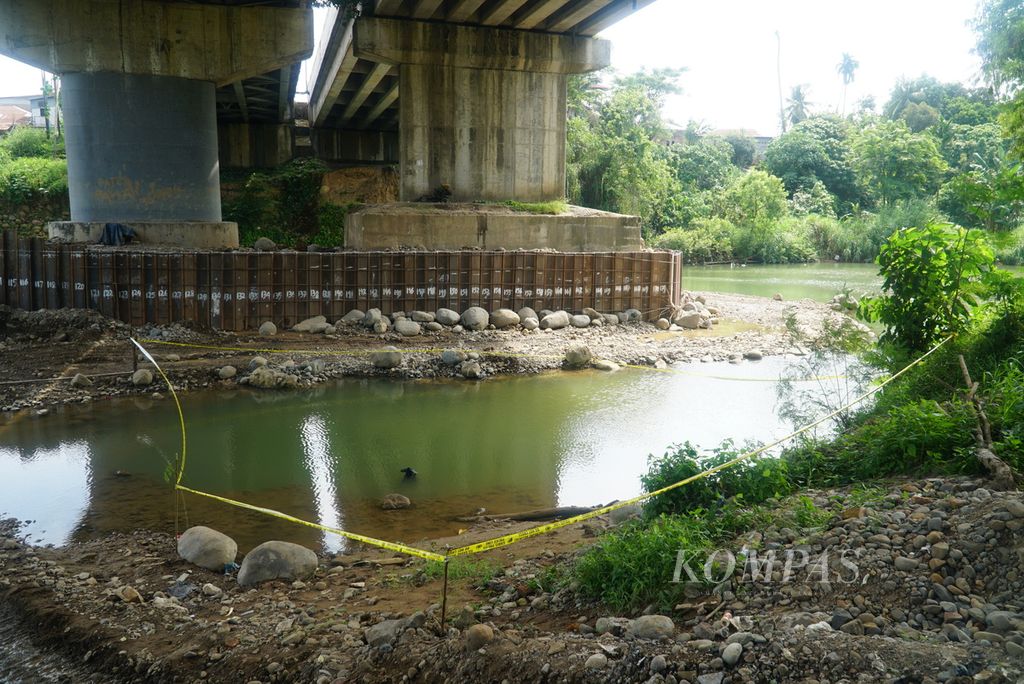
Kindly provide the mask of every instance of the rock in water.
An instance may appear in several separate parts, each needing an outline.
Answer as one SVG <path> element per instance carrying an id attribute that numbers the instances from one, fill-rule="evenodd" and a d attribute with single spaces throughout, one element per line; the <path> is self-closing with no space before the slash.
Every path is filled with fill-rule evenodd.
<path id="1" fill-rule="evenodd" d="M 400 365 L 402 361 L 402 353 L 392 346 L 389 346 L 380 351 L 373 353 L 371 359 L 373 366 L 377 368 L 386 369 L 394 368 Z"/>
<path id="2" fill-rule="evenodd" d="M 459 323 L 460 319 L 460 315 L 456 312 L 450 309 L 445 308 L 441 308 L 436 311 L 435 320 L 445 326 L 453 326 Z"/>
<path id="3" fill-rule="evenodd" d="M 489 324 L 489 315 L 487 311 L 480 307 L 471 307 L 462 314 L 460 321 L 463 327 L 468 330 L 484 330 Z"/>
<path id="4" fill-rule="evenodd" d="M 565 362 L 568 367 L 573 368 L 582 368 L 588 366 L 593 358 L 590 349 L 586 346 L 581 345 L 568 348 L 565 353 Z"/>
<path id="5" fill-rule="evenodd" d="M 194 526 L 185 531 L 179 538 L 177 542 L 177 549 L 180 556 L 185 560 L 198 566 L 214 571 L 221 572 L 226 564 L 233 563 L 237 554 L 237 545 L 235 541 L 223 533 L 204 526 Z"/>
<path id="6" fill-rule="evenodd" d="M 383 496 L 380 506 L 383 510 L 396 510 L 408 508 L 411 506 L 411 500 L 407 497 L 403 495 L 394 493 Z"/>
<path id="7" fill-rule="evenodd" d="M 421 333 L 421 328 L 419 323 L 409 320 L 403 318 L 394 323 L 394 330 L 405 337 L 417 336 Z"/>
<path id="8" fill-rule="evenodd" d="M 483 376 L 482 369 L 479 363 L 474 360 L 467 360 L 460 364 L 459 371 L 462 376 L 467 379 L 481 379 Z"/>
<path id="9" fill-rule="evenodd" d="M 153 375 L 151 371 L 147 369 L 141 368 L 134 372 L 131 378 L 131 381 L 134 386 L 145 386 L 150 385 L 153 381 Z"/>
<path id="10" fill-rule="evenodd" d="M 238 582 L 240 586 L 250 586 L 266 581 L 277 579 L 300 580 L 312 576 L 318 565 L 318 559 L 314 552 L 300 545 L 281 541 L 268 541 L 256 547 L 245 556 L 238 574 Z"/>
<path id="11" fill-rule="evenodd" d="M 570 324 L 570 318 L 568 313 L 564 311 L 557 311 L 544 316 L 540 321 L 540 328 L 556 330 L 568 327 Z"/>
<path id="12" fill-rule="evenodd" d="M 519 314 L 509 309 L 498 309 L 490 314 L 490 323 L 497 328 L 503 328 L 518 324 L 522 321 Z"/>
<path id="13" fill-rule="evenodd" d="M 264 321 L 260 326 L 257 333 L 261 336 L 273 336 L 277 334 L 277 326 L 271 321 Z"/>

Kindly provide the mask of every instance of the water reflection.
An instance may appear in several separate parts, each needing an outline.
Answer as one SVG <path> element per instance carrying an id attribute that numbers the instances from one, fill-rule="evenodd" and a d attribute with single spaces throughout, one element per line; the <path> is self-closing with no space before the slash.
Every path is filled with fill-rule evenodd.
<path id="1" fill-rule="evenodd" d="M 333 480 L 334 471 L 328 433 L 324 419 L 319 414 L 313 414 L 303 421 L 301 431 L 303 445 L 306 457 L 305 463 L 310 475 L 317 509 L 317 521 L 322 525 L 342 530 L 344 526 L 338 504 L 337 494 Z M 326 551 L 337 552 L 343 548 L 343 538 L 335 534 L 324 532 L 322 545 Z"/>
<path id="2" fill-rule="evenodd" d="M 185 484 L 328 525 L 384 538 L 411 541 L 456 533 L 462 525 L 455 519 L 481 508 L 497 513 L 561 505 L 592 505 L 637 494 L 648 457 L 686 439 L 708 448 L 727 438 L 768 440 L 787 431 L 774 414 L 776 400 L 773 382 L 726 382 L 705 375 L 777 378 L 791 361 L 772 357 L 759 363 L 682 365 L 679 375 L 628 369 L 612 374 L 592 372 L 492 379 L 485 382 L 392 382 L 356 379 L 302 393 L 213 393 L 184 396 L 189 443 Z M 49 416 L 20 420 L 0 419 L 0 512 L 40 522 L 30 525 L 31 534 L 52 544 L 117 530 L 142 528 L 174 532 L 176 523 L 173 493 L 162 477 L 166 464 L 178 452 L 180 435 L 173 403 L 124 400 L 64 408 Z M 177 524 L 208 524 L 233 534 L 242 550 L 275 537 L 336 550 L 343 539 L 190 495 Z M 378 501 L 390 492 L 406 494 L 415 504 L 409 511 L 381 511 Z M 404 481 L 400 470 L 408 465 L 420 472 L 417 480 Z"/>

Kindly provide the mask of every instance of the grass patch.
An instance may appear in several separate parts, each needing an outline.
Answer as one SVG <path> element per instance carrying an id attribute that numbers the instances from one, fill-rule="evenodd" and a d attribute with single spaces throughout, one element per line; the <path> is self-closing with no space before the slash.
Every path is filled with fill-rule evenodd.
<path id="1" fill-rule="evenodd" d="M 502 203 L 503 205 L 516 211 L 534 214 L 551 215 L 557 215 L 567 213 L 569 206 L 565 199 L 559 199 L 546 202 L 538 202 L 532 203 L 509 200 Z"/>
<path id="2" fill-rule="evenodd" d="M 471 580 L 474 585 L 483 585 L 488 583 L 497 573 L 501 568 L 498 564 L 487 560 L 476 560 L 456 558 L 449 561 L 448 574 L 449 581 L 464 580 Z M 444 563 L 440 561 L 427 561 L 422 571 L 424 576 L 428 579 L 439 579 L 444 577 Z"/>

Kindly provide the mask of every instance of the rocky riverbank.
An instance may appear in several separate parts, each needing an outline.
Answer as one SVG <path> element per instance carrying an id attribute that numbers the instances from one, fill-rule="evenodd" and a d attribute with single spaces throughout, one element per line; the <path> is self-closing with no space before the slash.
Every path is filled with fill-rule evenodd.
<path id="1" fill-rule="evenodd" d="M 14 523 L 4 524 L 0 538 L 0 592 L 37 641 L 72 655 L 97 673 L 93 681 L 158 682 L 365 682 L 518 681 L 731 684 L 742 682 L 1020 682 L 1024 674 L 1024 499 L 1020 492 L 990 492 L 982 481 L 962 478 L 893 481 L 848 489 L 810 491 L 773 509 L 771 522 L 734 540 L 747 559 L 717 586 L 689 581 L 684 602 L 619 615 L 578 595 L 562 571 L 584 547 L 616 522 L 602 518 L 453 565 L 447 625 L 440 626 L 440 581 L 438 567 L 362 547 L 320 559 L 314 572 L 242 587 L 233 575 L 206 570 L 179 558 L 172 538 L 140 532 L 78 543 L 61 549 L 33 548 L 19 541 Z M 492 521 L 457 538 L 460 543 L 515 528 L 512 524 Z M 421 546 L 439 548 L 455 540 L 438 540 Z M 775 566 L 763 565 L 773 551 Z"/>
<path id="2" fill-rule="evenodd" d="M 44 410 L 51 405 L 135 394 L 161 395 L 164 389 L 144 359 L 136 359 L 129 337 L 152 340 L 145 343 L 178 388 L 185 390 L 246 386 L 275 390 L 307 387 L 345 376 L 378 376 L 398 378 L 466 378 L 477 380 L 494 375 L 536 373 L 564 368 L 568 349 L 586 347 L 592 357 L 584 364 L 611 371 L 622 364 L 662 367 L 668 364 L 750 359 L 803 351 L 794 345 L 793 328 L 812 344 L 828 325 L 858 324 L 826 304 L 805 300 L 789 302 L 740 295 L 688 293 L 681 308 L 649 323 L 638 311 L 603 313 L 585 309 L 580 312 L 488 311 L 472 308 L 462 313 L 444 310 L 382 316 L 379 311 L 352 312 L 335 322 L 311 318 L 284 332 L 268 321 L 258 332 L 236 334 L 197 330 L 180 325 L 134 329 L 93 312 L 76 310 L 22 312 L 0 307 L 0 411 Z"/>

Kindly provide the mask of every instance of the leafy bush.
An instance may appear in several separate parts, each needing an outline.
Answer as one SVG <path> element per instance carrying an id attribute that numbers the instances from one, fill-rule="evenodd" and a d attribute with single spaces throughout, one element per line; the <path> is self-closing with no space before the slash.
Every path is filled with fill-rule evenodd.
<path id="1" fill-rule="evenodd" d="M 756 504 L 790 492 L 785 463 L 773 458 L 753 458 L 649 500 L 645 505 L 645 513 L 649 516 L 686 513 L 698 509 L 710 510 L 720 508 L 731 498 L 747 504 Z M 648 472 L 640 477 L 644 492 L 652 492 L 732 460 L 747 451 L 735 449 L 731 441 L 726 441 L 703 458 L 699 456 L 696 448 L 688 442 L 661 456 L 649 458 Z"/>
<path id="2" fill-rule="evenodd" d="M 817 253 L 810 239 L 806 223 L 796 218 L 788 218 L 771 224 L 766 230 L 756 230 L 740 226 L 734 231 L 732 239 L 734 252 L 737 258 L 755 260 L 770 264 L 803 263 L 817 261 Z"/>
<path id="3" fill-rule="evenodd" d="M 867 319 L 883 323 L 887 327 L 881 339 L 911 351 L 925 351 L 944 336 L 964 330 L 970 321 L 970 314 L 983 292 L 982 278 L 992 269 L 994 254 L 981 230 L 969 230 L 949 224 L 934 223 L 922 228 L 905 228 L 892 235 L 881 249 L 878 259 L 886 295 L 862 300 L 861 312 Z"/>
<path id="4" fill-rule="evenodd" d="M 23 157 L 14 159 L 0 168 L 0 201 L 12 205 L 27 203 L 42 196 L 54 196 L 67 193 L 67 166 L 65 160 L 30 157 Z"/>
<path id="5" fill-rule="evenodd" d="M 25 126 L 16 127 L 0 140 L 0 150 L 4 150 L 10 158 L 49 157 L 55 155 L 63 156 L 63 142 L 54 138 L 48 138 L 44 130 Z"/>
<path id="6" fill-rule="evenodd" d="M 319 208 L 319 229 L 312 239 L 312 243 L 326 247 L 336 247 L 344 245 L 345 217 L 352 205 L 342 206 L 330 203 L 324 203 Z"/>
<path id="7" fill-rule="evenodd" d="M 731 259 L 733 254 L 730 234 L 734 231 L 734 226 L 724 219 L 697 219 L 689 229 L 673 228 L 654 238 L 651 245 L 657 248 L 670 249 L 682 252 L 684 263 L 698 263 L 721 262 Z"/>

